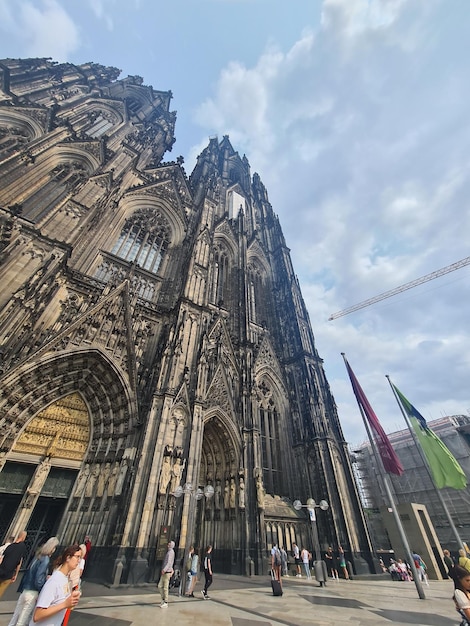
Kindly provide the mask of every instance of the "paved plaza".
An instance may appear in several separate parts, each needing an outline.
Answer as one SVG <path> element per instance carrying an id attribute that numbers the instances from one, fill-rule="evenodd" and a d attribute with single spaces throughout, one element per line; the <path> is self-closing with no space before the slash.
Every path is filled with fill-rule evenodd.
<path id="1" fill-rule="evenodd" d="M 392 582 L 388 577 L 360 578 L 350 581 L 328 582 L 326 587 L 320 588 L 317 583 L 295 578 L 284 579 L 284 597 L 272 597 L 269 578 L 220 575 L 215 574 L 209 600 L 205 601 L 201 594 L 201 582 L 197 585 L 194 599 L 180 597 L 172 589 L 168 609 L 159 608 L 160 598 L 154 585 L 136 588 L 122 587 L 114 589 L 84 581 L 83 595 L 69 622 L 70 626 L 188 626 L 337 626 L 342 623 L 348 626 L 378 626 L 392 624 L 403 626 L 457 626 L 460 621 L 452 602 L 453 585 L 450 581 L 432 582 L 425 588 L 426 600 L 419 600 L 414 583 L 404 582 Z M 0 626 L 7 626 L 18 596 L 14 585 L 10 587 L 0 601 Z"/>

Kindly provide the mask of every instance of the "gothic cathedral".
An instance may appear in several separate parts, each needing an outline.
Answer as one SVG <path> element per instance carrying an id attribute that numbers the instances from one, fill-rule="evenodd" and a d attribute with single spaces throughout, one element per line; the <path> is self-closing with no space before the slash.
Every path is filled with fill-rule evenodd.
<path id="1" fill-rule="evenodd" d="M 164 154 L 173 147 L 176 114 L 170 111 L 171 92 L 157 91 L 135 75 L 119 80 L 119 70 L 94 64 L 57 64 L 47 59 L 1 60 L 0 69 L 0 539 L 27 528 L 30 554 L 49 536 L 58 535 L 62 545 L 92 537 L 89 576 L 117 583 L 153 581 L 168 540 L 175 539 L 179 559 L 191 543 L 200 548 L 212 543 L 217 571 L 247 574 L 266 573 L 266 558 L 275 540 L 291 552 L 293 543 L 313 549 L 315 523 L 321 547 L 343 545 L 356 571 L 372 565 L 372 550 L 342 431 L 283 234 L 260 178 L 233 148 L 228 137 L 210 139 L 189 178 L 180 159 L 164 162 Z M 295 510 L 293 500 L 326 499 L 330 509 L 318 511 L 312 525 L 305 509 Z"/>

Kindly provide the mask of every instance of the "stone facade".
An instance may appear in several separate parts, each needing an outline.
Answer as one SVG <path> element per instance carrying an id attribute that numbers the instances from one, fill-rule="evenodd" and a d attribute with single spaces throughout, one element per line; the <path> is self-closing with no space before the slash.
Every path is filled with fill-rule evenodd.
<path id="1" fill-rule="evenodd" d="M 27 527 L 31 550 L 50 534 L 57 534 L 64 545 L 91 535 L 93 546 L 88 575 L 119 582 L 153 580 L 168 536 L 175 540 L 181 557 L 190 542 L 200 547 L 212 542 L 218 571 L 265 573 L 265 559 L 275 537 L 290 551 L 293 542 L 313 548 L 307 511 L 294 511 L 291 502 L 311 497 L 329 500 L 330 509 L 317 515 L 321 546 L 343 544 L 357 569 L 370 559 L 371 548 L 344 438 L 282 231 L 259 176 L 250 172 L 249 162 L 234 150 L 228 138 L 210 140 L 188 179 L 180 157 L 174 162 L 162 161 L 174 142 L 175 113 L 170 111 L 171 92 L 156 91 L 136 75 L 119 80 L 119 70 L 94 64 L 56 64 L 46 59 L 0 61 L 0 338 L 1 345 L 0 450 L 0 532 L 5 536 Z"/>

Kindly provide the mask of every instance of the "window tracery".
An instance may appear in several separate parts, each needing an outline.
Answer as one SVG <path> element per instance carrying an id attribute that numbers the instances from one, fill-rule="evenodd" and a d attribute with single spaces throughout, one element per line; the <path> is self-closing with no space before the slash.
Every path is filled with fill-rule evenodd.
<path id="1" fill-rule="evenodd" d="M 137 210 L 127 221 L 111 253 L 126 261 L 132 262 L 152 273 L 157 273 L 161 265 L 164 256 L 170 244 L 171 229 L 164 215 L 158 210 L 147 208 Z"/>
<path id="2" fill-rule="evenodd" d="M 29 142 L 31 138 L 25 130 L 19 127 L 0 127 L 0 159 L 6 158 L 17 151 L 22 149 L 25 144 Z"/>
<path id="3" fill-rule="evenodd" d="M 78 185 L 84 181 L 87 177 L 88 173 L 83 163 L 79 161 L 62 162 L 50 171 L 44 184 L 24 201 L 22 215 L 33 222 L 38 222 L 53 210 L 57 204 L 65 198 L 71 193 L 77 190 Z"/>
<path id="4" fill-rule="evenodd" d="M 226 286 L 229 282 L 229 261 L 227 251 L 220 245 L 215 248 L 214 255 L 213 275 L 211 289 L 211 302 L 219 306 L 223 304 Z"/>
<path id="5" fill-rule="evenodd" d="M 260 422 L 260 433 L 262 457 L 263 480 L 265 488 L 268 493 L 282 495 L 283 493 L 281 444 L 280 439 L 280 416 L 275 403 L 272 391 L 266 381 L 262 381 L 257 388 Z"/>

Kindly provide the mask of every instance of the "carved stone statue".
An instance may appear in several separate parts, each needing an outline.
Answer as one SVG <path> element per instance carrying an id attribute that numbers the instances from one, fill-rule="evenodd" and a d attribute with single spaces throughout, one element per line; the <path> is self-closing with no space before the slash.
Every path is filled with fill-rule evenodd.
<path id="1" fill-rule="evenodd" d="M 116 484 L 115 493 L 116 496 L 121 495 L 124 484 L 124 483 L 128 468 L 128 460 L 124 459 L 120 467 L 118 476 Z"/>
<path id="2" fill-rule="evenodd" d="M 164 456 L 163 463 L 160 480 L 159 491 L 160 494 L 165 494 L 167 490 L 168 485 L 172 477 L 171 457 L 167 456 Z"/>
<path id="3" fill-rule="evenodd" d="M 111 497 L 116 494 L 115 493 L 119 469 L 119 465 L 115 464 L 112 468 L 107 487 L 107 494 L 110 498 Z"/>
<path id="4" fill-rule="evenodd" d="M 230 491 L 229 500 L 230 508 L 235 508 L 236 504 L 236 490 L 235 479 L 232 477 L 230 481 Z"/>
<path id="5" fill-rule="evenodd" d="M 98 476 L 97 486 L 96 491 L 96 495 L 101 498 L 104 494 L 105 487 L 109 474 L 110 468 L 110 464 L 106 463 L 105 467 L 101 470 Z"/>
<path id="6" fill-rule="evenodd" d="M 176 458 L 173 465 L 172 472 L 171 484 L 170 488 L 170 492 L 173 493 L 178 485 L 179 485 L 181 481 L 181 477 L 183 469 L 182 460 L 181 458 Z"/>
<path id="7" fill-rule="evenodd" d="M 214 505 L 216 510 L 220 510 L 221 508 L 221 497 L 222 493 L 221 482 L 219 479 L 217 479 L 214 491 Z"/>
<path id="8" fill-rule="evenodd" d="M 224 507 L 225 509 L 229 509 L 230 505 L 230 490 L 229 483 L 228 479 L 225 480 L 224 493 Z"/>
<path id="9" fill-rule="evenodd" d="M 245 509 L 245 485 L 243 476 L 241 476 L 239 480 L 239 509 Z"/>
<path id="10" fill-rule="evenodd" d="M 49 473 L 51 465 L 50 459 L 46 457 L 39 465 L 36 471 L 33 479 L 28 489 L 28 492 L 33 495 L 40 493 L 40 492 Z"/>
<path id="11" fill-rule="evenodd" d="M 86 484 L 87 484 L 90 472 L 89 464 L 86 464 L 82 470 L 79 475 L 77 486 L 75 492 L 75 496 L 80 496 L 83 494 Z"/>
<path id="12" fill-rule="evenodd" d="M 260 509 L 264 509 L 264 505 L 265 491 L 263 486 L 262 479 L 260 475 L 258 475 L 256 479 L 256 486 L 257 498 L 258 508 Z"/>
<path id="13" fill-rule="evenodd" d="M 100 470 L 99 464 L 94 464 L 92 468 L 91 473 L 86 484 L 85 489 L 85 497 L 90 497 L 90 498 L 94 496 L 94 487 L 98 477 Z"/>

